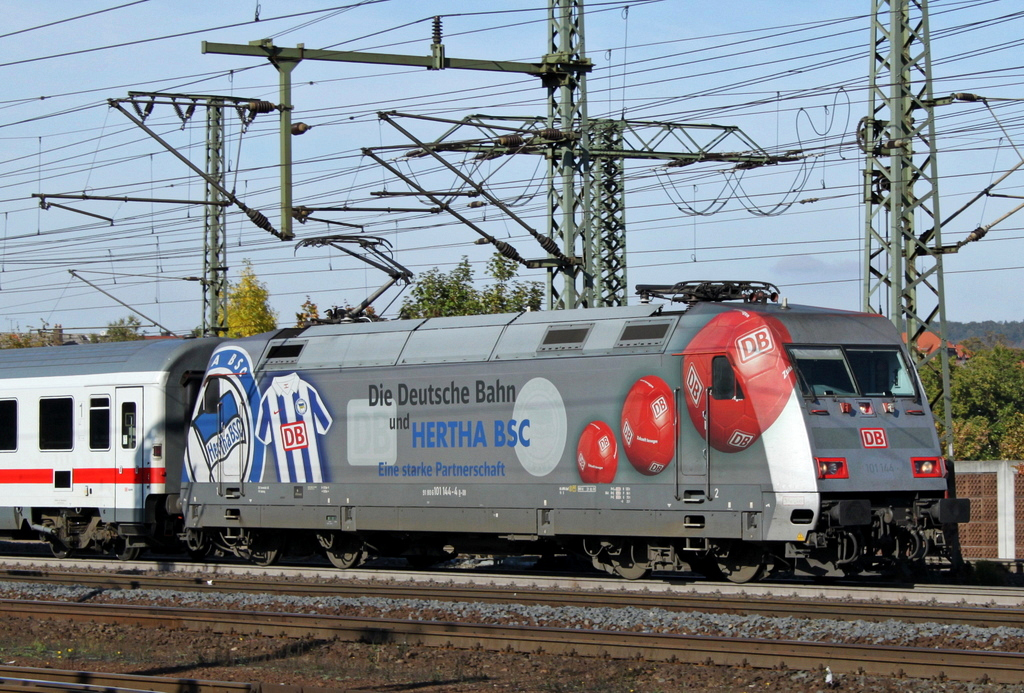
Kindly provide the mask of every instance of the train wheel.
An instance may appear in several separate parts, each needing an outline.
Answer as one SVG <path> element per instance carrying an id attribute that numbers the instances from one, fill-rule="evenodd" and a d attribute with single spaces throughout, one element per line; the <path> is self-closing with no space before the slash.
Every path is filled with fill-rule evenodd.
<path id="1" fill-rule="evenodd" d="M 646 555 L 646 545 L 638 545 L 631 543 L 626 543 L 618 553 L 609 556 L 612 570 L 610 572 L 628 580 L 637 580 L 648 576 L 651 572 L 648 563 L 636 560 L 636 554 Z"/>
<path id="2" fill-rule="evenodd" d="M 249 560 L 255 565 L 263 567 L 269 566 L 275 564 L 280 556 L 280 550 L 275 548 L 267 548 L 263 549 L 250 551 Z"/>
<path id="3" fill-rule="evenodd" d="M 635 580 L 647 577 L 651 572 L 649 568 L 643 565 L 634 564 L 624 564 L 617 561 L 613 561 L 612 565 L 614 573 L 627 580 Z"/>
<path id="4" fill-rule="evenodd" d="M 200 530 L 190 528 L 186 530 L 184 541 L 186 550 L 190 558 L 194 561 L 203 561 L 207 559 L 213 551 L 213 544 L 208 534 Z"/>
<path id="5" fill-rule="evenodd" d="M 47 543 L 49 544 L 52 555 L 58 559 L 63 559 L 71 557 L 74 552 L 71 548 L 56 540 L 49 540 Z"/>
<path id="6" fill-rule="evenodd" d="M 740 542 L 736 542 L 728 546 L 725 551 L 717 555 L 717 567 L 728 581 L 741 584 L 759 580 L 765 573 L 764 553 L 759 547 Z"/>
<path id="7" fill-rule="evenodd" d="M 122 539 L 118 539 L 115 543 L 113 549 L 113 554 L 119 561 L 133 561 L 137 559 L 141 552 L 141 547 L 128 545 L 126 540 Z"/>
<path id="8" fill-rule="evenodd" d="M 260 532 L 245 533 L 245 555 L 254 564 L 263 567 L 270 566 L 277 562 L 282 553 L 284 541 L 280 533 L 271 530 Z"/>
<path id="9" fill-rule="evenodd" d="M 365 543 L 354 537 L 350 537 L 339 533 L 317 534 L 318 540 L 323 548 L 326 556 L 334 567 L 345 570 L 356 567 L 364 562 L 366 557 Z"/>

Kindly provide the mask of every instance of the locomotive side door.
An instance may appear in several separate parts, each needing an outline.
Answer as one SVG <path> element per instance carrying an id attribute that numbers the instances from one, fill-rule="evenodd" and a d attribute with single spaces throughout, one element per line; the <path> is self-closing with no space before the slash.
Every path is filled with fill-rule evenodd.
<path id="1" fill-rule="evenodd" d="M 728 358 L 724 353 L 696 353 L 686 355 L 683 361 L 683 402 L 678 403 L 679 448 L 677 474 L 678 498 L 687 502 L 701 502 L 712 497 L 711 473 L 716 453 L 711 443 L 711 427 L 716 415 L 721 415 L 726 402 L 735 402 L 743 396 Z"/>
<path id="2" fill-rule="evenodd" d="M 114 419 L 115 427 L 114 450 L 115 476 L 115 520 L 122 522 L 137 522 L 142 520 L 142 510 L 144 473 L 143 464 L 144 448 L 143 423 L 143 387 L 115 387 L 115 408 Z"/>

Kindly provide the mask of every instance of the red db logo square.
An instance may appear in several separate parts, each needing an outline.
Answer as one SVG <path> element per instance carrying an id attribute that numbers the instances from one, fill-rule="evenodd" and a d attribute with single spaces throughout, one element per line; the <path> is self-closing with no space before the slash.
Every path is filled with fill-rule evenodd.
<path id="1" fill-rule="evenodd" d="M 864 448 L 887 448 L 888 444 L 885 430 L 880 428 L 866 428 L 860 430 L 862 442 Z"/>

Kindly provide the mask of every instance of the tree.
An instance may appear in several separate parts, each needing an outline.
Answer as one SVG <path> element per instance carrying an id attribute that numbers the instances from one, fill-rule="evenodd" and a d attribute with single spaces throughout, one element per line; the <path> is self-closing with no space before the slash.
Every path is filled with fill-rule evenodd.
<path id="1" fill-rule="evenodd" d="M 25 348 L 51 345 L 51 340 L 46 336 L 38 332 L 22 333 L 13 333 L 8 333 L 0 334 L 0 349 Z"/>
<path id="2" fill-rule="evenodd" d="M 37 330 L 30 327 L 28 333 L 15 333 L 15 332 L 0 334 L 0 349 L 23 348 L 28 348 L 54 345 L 54 336 L 46 321 L 41 321 L 41 327 Z M 58 325 L 55 329 L 61 327 Z"/>
<path id="3" fill-rule="evenodd" d="M 227 317 L 228 337 L 244 337 L 276 329 L 276 314 L 269 306 L 269 292 L 264 284 L 258 280 L 250 260 L 246 259 L 239 280 L 230 284 L 228 292 Z"/>
<path id="4" fill-rule="evenodd" d="M 966 460 L 1024 459 L 1024 350 L 1008 346 L 1003 339 L 991 335 L 984 338 L 973 337 L 964 340 L 960 345 L 970 356 L 964 364 L 951 364 L 951 385 L 953 436 L 953 448 L 957 459 Z M 928 399 L 937 410 L 941 391 L 941 379 L 936 368 L 923 367 L 919 371 Z M 936 425 L 941 436 L 943 430 L 942 423 L 937 420 Z"/>
<path id="5" fill-rule="evenodd" d="M 320 318 L 318 305 L 312 301 L 308 294 L 305 301 L 300 308 L 300 312 L 296 313 L 296 327 L 305 327 L 316 323 Z"/>
<path id="6" fill-rule="evenodd" d="M 144 337 L 140 332 L 141 322 L 134 314 L 107 324 L 107 329 L 101 340 L 105 342 L 116 342 L 142 340 Z"/>
<path id="7" fill-rule="evenodd" d="M 516 262 L 495 252 L 487 266 L 487 274 L 494 278 L 495 282 L 481 292 L 480 299 L 484 313 L 518 312 L 527 309 L 540 311 L 544 296 L 543 286 L 538 282 L 511 282 L 518 272 Z"/>
<path id="8" fill-rule="evenodd" d="M 487 273 L 496 281 L 482 290 L 474 288 L 474 272 L 466 255 L 450 273 L 443 273 L 436 267 L 421 274 L 413 286 L 410 297 L 403 301 L 400 315 L 403 319 L 482 314 L 523 311 L 527 309 L 540 310 L 543 297 L 543 289 L 539 282 L 511 282 L 516 275 L 515 263 L 496 253 L 488 263 Z"/>

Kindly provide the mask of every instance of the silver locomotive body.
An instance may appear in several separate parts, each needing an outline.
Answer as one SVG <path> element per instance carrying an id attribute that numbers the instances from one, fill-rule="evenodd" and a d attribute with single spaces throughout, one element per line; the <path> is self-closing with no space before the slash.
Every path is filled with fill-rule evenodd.
<path id="1" fill-rule="evenodd" d="M 931 414 L 899 336 L 883 317 L 797 306 L 703 302 L 679 311 L 649 306 L 313 326 L 222 343 L 212 354 L 187 438 L 184 499 L 185 539 L 193 552 L 229 551 L 258 562 L 270 562 L 286 549 L 320 549 L 339 567 L 355 566 L 370 554 L 403 555 L 416 564 L 430 564 L 458 552 L 545 554 L 572 551 L 589 556 L 595 567 L 634 578 L 652 570 L 690 569 L 745 582 L 781 566 L 823 574 L 844 574 L 944 553 L 944 526 L 968 520 L 968 501 L 946 498 L 947 478 Z"/>

